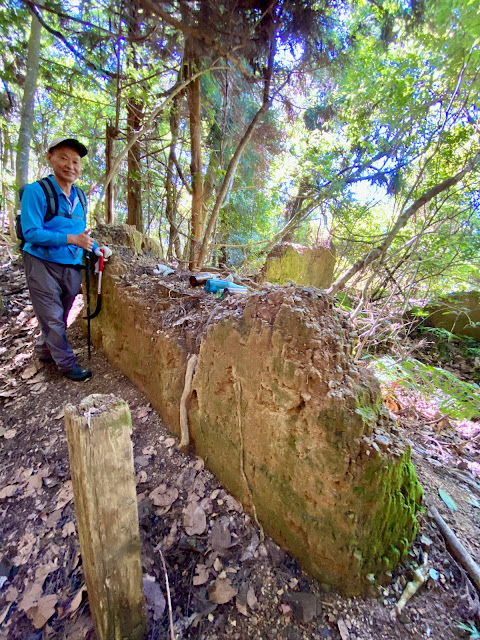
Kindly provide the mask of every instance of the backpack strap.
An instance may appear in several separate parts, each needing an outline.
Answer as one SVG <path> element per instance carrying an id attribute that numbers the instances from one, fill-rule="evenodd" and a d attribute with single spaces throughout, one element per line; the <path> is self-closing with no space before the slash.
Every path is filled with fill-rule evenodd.
<path id="1" fill-rule="evenodd" d="M 87 211 L 88 207 L 87 198 L 85 193 L 80 187 L 76 186 L 75 187 L 79 200 L 83 208 L 85 215 L 85 219 L 87 216 Z"/>
<path id="2" fill-rule="evenodd" d="M 43 221 L 47 222 L 52 219 L 58 214 L 59 210 L 59 205 L 58 196 L 55 189 L 54 185 L 50 179 L 47 177 L 41 179 L 37 181 L 41 187 L 44 192 L 46 198 L 47 208 L 45 216 Z"/>

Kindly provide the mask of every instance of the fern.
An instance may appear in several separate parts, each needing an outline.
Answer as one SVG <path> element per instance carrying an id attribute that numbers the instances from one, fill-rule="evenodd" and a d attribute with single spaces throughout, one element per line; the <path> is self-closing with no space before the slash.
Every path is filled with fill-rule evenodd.
<path id="1" fill-rule="evenodd" d="M 420 393 L 425 397 L 434 397 L 438 404 L 439 411 L 454 419 L 469 420 L 480 417 L 480 386 L 474 383 L 465 382 L 459 379 L 452 373 L 443 369 L 425 364 L 413 358 L 408 358 L 400 360 L 389 355 L 378 359 L 373 359 L 372 365 L 381 381 L 385 383 L 394 383 Z"/>

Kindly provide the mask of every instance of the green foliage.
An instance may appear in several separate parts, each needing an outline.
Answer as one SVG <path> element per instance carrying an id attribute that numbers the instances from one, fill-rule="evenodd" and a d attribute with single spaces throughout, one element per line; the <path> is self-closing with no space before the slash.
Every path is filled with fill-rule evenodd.
<path id="1" fill-rule="evenodd" d="M 471 419 L 480 417 L 480 386 L 476 384 L 462 381 L 453 374 L 443 369 L 425 364 L 413 358 L 398 359 L 391 356 L 383 356 L 385 357 L 372 359 L 371 364 L 381 381 L 385 383 L 394 383 L 419 393 L 426 398 L 434 398 L 438 404 L 438 408 L 440 412 L 454 419 Z"/>
<path id="2" fill-rule="evenodd" d="M 468 623 L 460 623 L 456 626 L 460 629 L 466 631 L 470 634 L 469 636 L 470 640 L 480 640 L 480 630 L 478 630 L 473 621 L 468 621 Z"/>

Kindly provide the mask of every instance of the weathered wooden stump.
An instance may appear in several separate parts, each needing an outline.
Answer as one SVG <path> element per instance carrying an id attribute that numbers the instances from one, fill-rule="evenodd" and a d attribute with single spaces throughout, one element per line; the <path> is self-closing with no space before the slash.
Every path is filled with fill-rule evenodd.
<path id="1" fill-rule="evenodd" d="M 92 617 L 99 640 L 140 640 L 146 638 L 147 630 L 142 581 L 141 555 L 132 446 L 130 437 L 131 427 L 131 418 L 128 406 L 124 401 L 112 395 L 93 394 L 84 399 L 77 407 L 70 405 L 65 406 L 65 419 L 77 522 L 83 565 Z"/>

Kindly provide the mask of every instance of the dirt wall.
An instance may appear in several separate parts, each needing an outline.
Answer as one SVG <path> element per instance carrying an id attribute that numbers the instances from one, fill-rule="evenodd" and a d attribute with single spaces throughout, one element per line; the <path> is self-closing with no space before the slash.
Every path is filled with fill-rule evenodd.
<path id="1" fill-rule="evenodd" d="M 321 246 L 312 248 L 292 243 L 282 243 L 275 246 L 267 257 L 260 274 L 260 281 L 277 284 L 284 284 L 292 281 L 299 285 L 312 286 L 321 289 L 331 286 L 336 259 L 334 246 L 326 247 Z"/>
<path id="2" fill-rule="evenodd" d="M 259 519 L 268 534 L 299 559 L 303 567 L 323 582 L 347 594 L 363 593 L 369 584 L 367 577 L 391 569 L 405 553 L 417 530 L 416 516 L 423 495 L 410 460 L 410 454 L 383 410 L 378 384 L 366 370 L 355 365 L 351 357 L 353 336 L 345 318 L 320 291 L 298 287 L 270 287 L 242 298 L 219 301 L 202 290 L 188 291 L 180 275 L 177 280 L 161 281 L 148 266 L 139 264 L 139 256 L 127 256 L 116 253 L 104 275 L 104 310 L 92 324 L 95 345 L 103 349 L 111 361 L 142 389 L 173 431 L 179 434 L 179 409 L 188 353 L 199 353 L 189 411 L 190 434 L 196 451 L 226 487 Z"/>
<path id="3" fill-rule="evenodd" d="M 470 337 L 476 340 L 480 340 L 480 293 L 476 291 L 451 293 L 443 298 L 436 304 L 428 306 L 425 310 L 428 314 L 425 325 L 444 329 L 456 335 Z"/>

